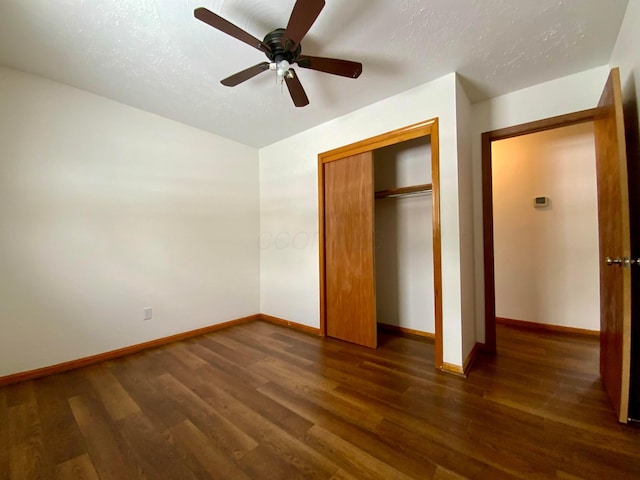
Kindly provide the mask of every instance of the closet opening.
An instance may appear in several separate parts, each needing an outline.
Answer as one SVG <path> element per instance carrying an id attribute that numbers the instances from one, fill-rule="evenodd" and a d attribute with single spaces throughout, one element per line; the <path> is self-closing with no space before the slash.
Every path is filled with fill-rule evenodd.
<path id="1" fill-rule="evenodd" d="M 376 349 L 378 329 L 435 339 L 435 368 L 442 368 L 442 296 L 439 192 L 438 121 L 433 119 L 403 128 L 318 155 L 320 258 L 320 334 Z"/>
<path id="2" fill-rule="evenodd" d="M 432 226 L 433 194 L 431 176 L 431 137 L 421 137 L 373 151 L 375 202 L 375 256 L 376 316 L 379 331 L 415 335 L 433 339 L 435 335 L 433 267 L 433 230 Z"/>

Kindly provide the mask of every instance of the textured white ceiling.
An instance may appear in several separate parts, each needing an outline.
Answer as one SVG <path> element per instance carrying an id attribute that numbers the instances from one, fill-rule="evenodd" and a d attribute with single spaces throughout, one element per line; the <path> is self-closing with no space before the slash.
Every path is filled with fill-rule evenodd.
<path id="1" fill-rule="evenodd" d="M 266 72 L 234 88 L 221 86 L 219 80 L 266 59 L 262 53 L 193 18 L 193 9 L 204 6 L 261 39 L 269 30 L 286 25 L 294 0 L 0 0 L 0 64 L 46 77 L 257 147 L 263 146 L 454 71 L 461 74 L 470 97 L 476 101 L 607 63 L 627 5 L 627 0 L 330 0 L 302 43 L 303 53 L 361 61 L 364 73 L 356 80 L 300 69 L 296 69 L 311 102 L 308 107 L 295 108 L 287 92 L 276 81 L 274 72 Z"/>

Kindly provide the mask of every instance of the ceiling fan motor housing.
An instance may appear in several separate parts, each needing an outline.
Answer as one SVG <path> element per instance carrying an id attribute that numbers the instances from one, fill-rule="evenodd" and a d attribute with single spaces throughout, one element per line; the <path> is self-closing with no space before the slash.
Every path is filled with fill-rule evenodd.
<path id="1" fill-rule="evenodd" d="M 269 32 L 264 38 L 263 43 L 268 46 L 271 51 L 265 53 L 271 62 L 278 62 L 282 60 L 287 60 L 290 64 L 294 63 L 296 58 L 301 54 L 301 46 L 299 43 L 293 51 L 286 50 L 282 40 L 286 29 L 280 28 Z"/>

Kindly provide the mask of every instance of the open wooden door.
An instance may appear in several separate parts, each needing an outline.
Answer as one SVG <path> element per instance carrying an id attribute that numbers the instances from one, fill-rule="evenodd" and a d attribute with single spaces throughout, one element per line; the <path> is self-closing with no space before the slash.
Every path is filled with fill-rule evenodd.
<path id="1" fill-rule="evenodd" d="M 374 209 L 373 164 L 372 152 L 368 151 L 324 164 L 324 206 L 326 309 L 326 332 L 328 336 L 373 348 L 377 346 L 374 256 Z"/>
<path id="2" fill-rule="evenodd" d="M 631 266 L 628 177 L 621 88 L 619 69 L 611 71 L 598 106 L 598 112 L 594 122 L 597 170 L 600 258 L 601 331 L 600 370 L 602 379 L 620 422 L 627 423 L 628 417 L 630 370 L 631 328 Z"/>

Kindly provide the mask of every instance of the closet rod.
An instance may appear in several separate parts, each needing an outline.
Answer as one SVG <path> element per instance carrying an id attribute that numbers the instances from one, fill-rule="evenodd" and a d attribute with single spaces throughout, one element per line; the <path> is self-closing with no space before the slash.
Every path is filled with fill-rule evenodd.
<path id="1" fill-rule="evenodd" d="M 420 193 L 428 192 L 432 192 L 432 184 L 420 184 L 422 185 L 409 186 L 375 192 L 375 198 L 377 199 L 382 198 L 395 197 Z"/>

